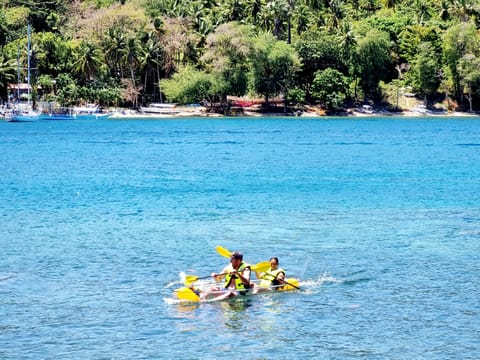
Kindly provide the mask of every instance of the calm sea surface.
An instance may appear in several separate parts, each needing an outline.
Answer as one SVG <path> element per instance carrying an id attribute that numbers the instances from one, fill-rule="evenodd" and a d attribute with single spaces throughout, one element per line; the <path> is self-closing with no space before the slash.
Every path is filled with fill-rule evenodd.
<path id="1" fill-rule="evenodd" d="M 480 118 L 277 119 L 219 119 L 48 121 L 0 124 L 0 359 L 418 359 L 480 359 Z M 243 252 L 247 261 L 256 263 L 277 255 L 288 275 L 301 279 L 302 292 L 267 294 L 229 302 L 182 305 L 172 302 L 172 290 L 181 286 L 179 272 L 201 276 L 220 270 L 228 261 L 215 252 L 216 245 Z"/>

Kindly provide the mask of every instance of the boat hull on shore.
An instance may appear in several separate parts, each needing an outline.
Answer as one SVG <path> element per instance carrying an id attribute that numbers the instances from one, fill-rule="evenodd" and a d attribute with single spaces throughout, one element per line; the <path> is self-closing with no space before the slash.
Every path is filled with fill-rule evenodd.
<path id="1" fill-rule="evenodd" d="M 94 104 L 86 104 L 88 105 L 75 107 L 74 106 L 72 110 L 74 118 L 78 120 L 93 120 L 97 119 L 106 118 L 112 115 L 111 113 L 103 113 L 101 109 L 101 108 Z"/>
<path id="2" fill-rule="evenodd" d="M 143 114 L 152 115 L 177 115 L 180 111 L 176 108 L 176 104 L 162 103 L 152 103 L 148 106 L 140 108 L 140 112 Z"/>
<path id="3" fill-rule="evenodd" d="M 79 114 L 74 114 L 73 117 L 77 120 L 89 120 L 104 119 L 109 117 L 113 114 L 107 113 L 94 113 L 90 114 L 78 113 Z"/>

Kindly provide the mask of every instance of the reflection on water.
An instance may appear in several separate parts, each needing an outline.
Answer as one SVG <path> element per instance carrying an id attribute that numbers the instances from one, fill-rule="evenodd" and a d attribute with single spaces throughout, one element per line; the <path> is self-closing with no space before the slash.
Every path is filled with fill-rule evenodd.
<path id="1" fill-rule="evenodd" d="M 181 317 L 194 319 L 195 317 L 194 311 L 199 307 L 199 303 L 179 303 L 176 307 L 179 316 Z"/>
<path id="2" fill-rule="evenodd" d="M 239 298 L 240 297 L 226 301 L 220 302 L 220 306 L 223 310 L 224 323 L 226 327 L 232 330 L 243 330 L 245 324 L 246 312 L 247 308 L 251 307 L 251 299 Z"/>

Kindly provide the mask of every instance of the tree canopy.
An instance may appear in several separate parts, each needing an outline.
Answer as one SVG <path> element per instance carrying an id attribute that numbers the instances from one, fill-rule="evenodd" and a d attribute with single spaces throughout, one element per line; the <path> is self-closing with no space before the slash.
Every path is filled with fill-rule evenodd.
<path id="1" fill-rule="evenodd" d="M 57 101 L 63 105 L 88 101 L 134 107 L 156 101 L 226 103 L 229 95 L 263 97 L 266 102 L 277 96 L 294 101 L 315 103 L 328 109 L 340 108 L 348 102 L 384 101 L 383 82 L 398 87 L 409 87 L 429 104 L 433 100 L 448 96 L 465 109 L 472 111 L 480 108 L 480 83 L 478 69 L 480 61 L 480 8 L 477 0 L 450 1 L 422 0 L 353 1 L 279 0 L 96 0 L 77 1 L 2 0 L 0 10 L 0 98 L 7 102 L 8 85 L 17 81 L 17 70 L 23 80 L 26 75 L 26 24 L 33 26 L 31 61 L 35 68 L 34 77 L 42 83 L 38 96 L 44 100 Z"/>

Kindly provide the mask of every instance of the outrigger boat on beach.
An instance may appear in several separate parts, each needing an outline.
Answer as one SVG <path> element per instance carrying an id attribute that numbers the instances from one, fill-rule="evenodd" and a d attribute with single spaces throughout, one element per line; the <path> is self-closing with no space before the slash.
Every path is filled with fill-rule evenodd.
<path id="1" fill-rule="evenodd" d="M 192 275 L 184 275 L 183 283 L 187 286 L 173 290 L 175 298 L 181 301 L 188 302 L 208 302 L 225 300 L 239 296 L 243 296 L 261 294 L 268 292 L 282 292 L 296 290 L 300 290 L 299 281 L 295 278 L 286 278 L 281 285 L 269 286 L 261 286 L 259 281 L 251 281 L 252 287 L 248 289 L 236 290 L 220 288 L 216 283 L 208 282 L 203 282 L 200 280 L 211 279 L 211 276 L 200 277 Z M 252 271 L 257 272 L 266 272 L 270 267 L 270 262 L 265 261 L 250 266 Z M 215 247 L 220 255 L 230 258 L 231 252 L 220 246 Z"/>

